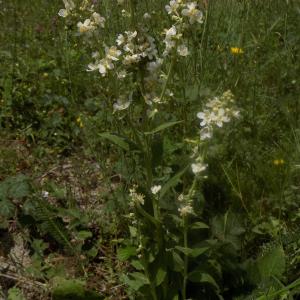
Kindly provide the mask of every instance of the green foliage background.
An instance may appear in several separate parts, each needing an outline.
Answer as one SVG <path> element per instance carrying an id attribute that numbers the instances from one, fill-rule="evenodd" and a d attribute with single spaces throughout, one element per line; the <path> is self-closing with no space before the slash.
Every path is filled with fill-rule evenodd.
<path id="1" fill-rule="evenodd" d="M 85 72 L 92 50 L 89 44 L 72 33 L 73 28 L 58 17 L 57 12 L 62 6 L 61 1 L 31 0 L 0 1 L 0 140 L 0 206 L 1 236 L 15 235 L 11 228 L 12 223 L 22 232 L 33 262 L 24 276 L 47 284 L 48 296 L 52 293 L 61 300 L 55 280 L 58 276 L 83 278 L 84 284 L 67 280 L 62 283 L 75 290 L 79 287 L 83 298 L 95 288 L 103 297 L 128 297 L 139 300 L 148 281 L 139 272 L 134 229 L 127 233 L 130 220 L 118 217 L 129 212 L 127 191 L 131 184 L 143 180 L 143 172 L 138 163 L 138 146 L 129 141 L 130 136 L 127 117 L 112 114 L 112 101 L 116 94 L 116 82 L 100 82 L 99 75 Z M 208 176 L 196 198 L 196 211 L 203 216 L 201 226 L 190 233 L 191 244 L 203 247 L 212 240 L 209 253 L 191 258 L 191 265 L 203 268 L 190 275 L 189 296 L 193 299 L 216 299 L 216 294 L 225 299 L 293 299 L 299 293 L 300 261 L 299 229 L 300 221 L 299 191 L 300 141 L 299 57 L 300 49 L 300 1 L 284 0 L 251 1 L 247 0 L 209 1 L 204 31 L 191 37 L 192 58 L 175 65 L 177 77 L 169 84 L 176 95 L 159 121 L 172 122 L 183 120 L 182 124 L 151 133 L 154 137 L 151 149 L 157 159 L 155 166 L 170 166 L 171 173 L 157 173 L 165 183 L 188 163 L 187 153 L 193 147 L 181 137 L 194 139 L 200 129 L 194 113 L 200 110 L 207 99 L 230 89 L 235 96 L 243 117 L 223 131 L 217 132 L 206 158 L 209 167 Z M 57 180 L 39 180 L 54 164 L 67 158 L 79 163 L 83 159 L 100 166 L 102 189 L 96 201 L 101 207 L 101 214 L 93 211 L 94 202 L 89 198 L 83 206 L 74 195 L 72 183 L 64 185 Z M 95 264 L 105 265 L 108 275 L 103 280 L 108 287 L 125 283 L 129 288 L 121 288 L 118 296 L 99 291 L 101 287 L 90 284 L 95 272 Z M 101 1 L 101 6 L 108 15 L 109 29 L 113 39 L 121 22 L 120 10 L 115 1 Z M 152 1 L 137 2 L 141 15 L 150 8 L 155 12 L 153 26 L 167 27 L 162 18 L 165 1 Z M 74 257 L 77 269 L 71 276 L 67 265 L 61 268 L 48 262 L 47 257 L 57 254 Z M 168 192 L 175 194 L 191 182 L 191 173 L 171 183 Z M 11 299 L 23 299 L 21 292 L 12 286 L 4 287 Z M 79 182 L 86 190 L 91 188 L 92 178 L 82 175 Z M 45 202 L 41 194 L 46 189 L 55 201 Z M 230 47 L 241 47 L 245 53 L 233 56 Z M 157 280 L 163 282 L 165 277 L 163 268 Z M 79 175 L 83 169 L 78 163 L 76 171 Z M 173 267 L 180 269 L 181 258 L 178 254 L 179 264 Z M 177 223 L 167 219 L 168 225 Z M 182 255 L 187 250 L 177 249 Z M 164 203 L 166 210 L 171 203 Z M 133 266 L 127 265 L 130 259 Z"/>

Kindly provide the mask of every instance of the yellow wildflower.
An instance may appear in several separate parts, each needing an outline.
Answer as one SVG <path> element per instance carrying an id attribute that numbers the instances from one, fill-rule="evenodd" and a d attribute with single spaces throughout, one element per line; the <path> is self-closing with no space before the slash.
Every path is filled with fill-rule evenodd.
<path id="1" fill-rule="evenodd" d="M 242 48 L 234 47 L 232 47 L 230 48 L 231 54 L 235 55 L 239 54 L 243 54 L 244 52 Z"/>
<path id="2" fill-rule="evenodd" d="M 277 166 L 282 165 L 286 162 L 282 159 L 275 159 L 274 161 L 273 159 L 273 164 Z"/>
<path id="3" fill-rule="evenodd" d="M 76 119 L 76 121 L 77 123 L 80 128 L 83 128 L 84 126 L 80 116 Z"/>

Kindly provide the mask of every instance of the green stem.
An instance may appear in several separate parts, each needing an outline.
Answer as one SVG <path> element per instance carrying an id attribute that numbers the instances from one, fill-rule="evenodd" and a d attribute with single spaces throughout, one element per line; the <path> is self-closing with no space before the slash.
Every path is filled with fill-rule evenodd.
<path id="1" fill-rule="evenodd" d="M 188 257 L 185 253 L 184 256 L 184 269 L 183 286 L 183 293 L 182 291 L 183 300 L 186 300 L 186 290 L 188 274 Z M 183 230 L 184 244 L 184 248 L 188 248 L 188 217 L 184 217 L 184 226 Z"/>
<path id="2" fill-rule="evenodd" d="M 162 92 L 160 96 L 159 102 L 161 102 L 164 97 L 166 92 L 167 86 L 170 80 L 172 71 L 173 69 L 173 67 L 175 63 L 176 58 L 175 55 L 172 59 L 172 60 L 169 67 L 166 80 L 164 85 L 163 88 Z"/>
<path id="3" fill-rule="evenodd" d="M 136 7 L 135 7 L 136 5 L 135 0 L 130 0 L 130 7 L 131 21 L 131 25 L 132 29 L 135 29 L 135 23 L 136 25 L 135 18 L 135 11 Z"/>
<path id="4" fill-rule="evenodd" d="M 151 297 L 152 295 L 153 300 L 157 300 L 158 298 L 156 294 L 156 291 L 155 282 L 152 280 L 151 279 L 149 268 L 149 264 L 147 259 L 145 255 L 145 251 L 143 249 L 142 251 L 142 257 L 141 261 L 144 268 L 144 270 L 145 274 L 149 281 L 150 289 Z M 141 230 L 140 226 L 138 226 L 138 232 L 140 237 L 143 237 L 143 234 Z"/>

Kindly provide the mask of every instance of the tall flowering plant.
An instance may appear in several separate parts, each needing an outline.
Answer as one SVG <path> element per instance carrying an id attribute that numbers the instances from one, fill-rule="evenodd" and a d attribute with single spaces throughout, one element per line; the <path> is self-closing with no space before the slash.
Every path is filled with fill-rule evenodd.
<path id="1" fill-rule="evenodd" d="M 122 131 L 126 135 L 117 135 L 110 132 L 102 132 L 99 136 L 120 147 L 128 156 L 137 154 L 139 167 L 142 171 L 142 178 L 132 176 L 127 198 L 130 204 L 128 214 L 130 236 L 127 245 L 117 251 L 120 260 L 130 260 L 135 271 L 123 275 L 123 281 L 130 287 L 133 299 L 185 299 L 190 298 L 189 283 L 195 282 L 205 289 L 209 289 L 220 297 L 220 289 L 215 276 L 217 268 L 210 259 L 214 244 L 204 238 L 196 242 L 189 240 L 192 231 L 199 232 L 200 236 L 207 237 L 208 225 L 203 222 L 201 184 L 206 179 L 207 166 L 204 155 L 213 136 L 213 132 L 239 115 L 232 93 L 228 91 L 222 95 L 211 99 L 203 106 L 203 110 L 193 116 L 200 119 L 199 136 L 192 140 L 193 147 L 187 142 L 181 146 L 181 154 L 176 157 L 176 164 L 164 157 L 164 142 L 162 136 L 171 130 L 173 134 L 171 142 L 176 144 L 175 139 L 190 140 L 181 133 L 181 128 L 186 126 L 184 119 L 176 118 L 181 115 L 174 111 L 173 99 L 179 95 L 180 78 L 182 71 L 177 67 L 184 61 L 194 56 L 193 50 L 189 46 L 193 34 L 202 32 L 205 21 L 204 6 L 201 1 L 172 0 L 166 4 L 164 12 L 150 11 L 143 11 L 137 1 L 116 1 L 97 5 L 97 1 L 80 1 L 64 0 L 64 6 L 58 14 L 75 25 L 77 35 L 83 38 L 88 49 L 95 47 L 86 71 L 99 73 L 99 83 L 106 91 L 108 105 L 113 117 L 123 126 Z M 120 12 L 118 24 L 109 24 L 114 8 Z M 165 16 L 158 25 L 156 21 L 161 15 Z"/>

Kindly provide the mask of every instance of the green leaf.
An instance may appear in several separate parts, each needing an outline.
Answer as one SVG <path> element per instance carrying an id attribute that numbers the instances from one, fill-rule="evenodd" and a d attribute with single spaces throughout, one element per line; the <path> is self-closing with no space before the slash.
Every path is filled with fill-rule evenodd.
<path id="1" fill-rule="evenodd" d="M 8 186 L 7 181 L 8 180 L 4 181 L 1 183 L 0 184 L 0 200 L 2 199 L 6 199 L 8 197 L 8 193 L 9 185 Z"/>
<path id="2" fill-rule="evenodd" d="M 131 246 L 127 246 L 129 247 L 123 248 L 118 249 L 117 254 L 117 258 L 121 261 L 125 261 L 129 259 L 127 258 L 129 258 L 136 255 L 136 248 Z"/>
<path id="3" fill-rule="evenodd" d="M 151 131 L 150 132 L 146 132 L 143 134 L 147 135 L 151 135 L 159 132 L 175 125 L 184 122 L 182 121 L 170 121 L 172 122 L 167 122 L 161 125 L 160 125 Z"/>
<path id="4" fill-rule="evenodd" d="M 137 228 L 132 226 L 129 226 L 129 228 L 130 236 L 134 238 L 137 236 Z"/>
<path id="5" fill-rule="evenodd" d="M 208 229 L 209 227 L 208 225 L 202 222 L 197 222 L 193 223 L 190 227 L 192 229 Z"/>
<path id="6" fill-rule="evenodd" d="M 287 286 L 273 293 L 268 294 L 267 296 L 263 296 L 257 299 L 257 300 L 261 300 L 270 299 L 274 297 L 283 294 L 281 293 L 285 293 L 289 294 L 294 288 L 296 288 L 300 286 L 300 279 L 297 279 L 297 280 L 293 282 Z M 280 299 L 284 299 L 286 298 L 282 298 Z"/>
<path id="7" fill-rule="evenodd" d="M 70 300 L 72 296 L 76 299 L 85 297 L 84 296 L 85 292 L 85 283 L 81 281 L 75 279 L 73 280 L 67 280 L 63 278 L 57 278 L 59 277 L 55 278 L 55 286 L 53 289 L 53 299 L 56 300 L 66 299 L 67 297 L 71 297 L 69 298 Z"/>
<path id="8" fill-rule="evenodd" d="M 5 200 L 0 201 L 0 215 L 6 217 L 6 218 L 10 218 L 14 216 L 15 209 L 15 205 L 9 200 L 7 199 L 3 199 Z"/>
<path id="9" fill-rule="evenodd" d="M 174 265 L 173 266 L 174 271 L 177 272 L 182 272 L 184 268 L 184 262 L 178 253 L 174 251 L 172 251 L 173 261 Z"/>
<path id="10" fill-rule="evenodd" d="M 80 230 L 77 234 L 77 238 L 81 240 L 85 240 L 93 236 L 92 232 L 83 230 L 81 232 Z"/>
<path id="11" fill-rule="evenodd" d="M 13 198 L 18 198 L 16 199 L 22 198 L 28 195 L 30 191 L 29 178 L 22 174 L 21 175 L 10 177 L 4 181 L 0 184 L 0 199 Z"/>
<path id="12" fill-rule="evenodd" d="M 30 191 L 30 187 L 28 181 L 28 177 L 24 175 L 19 175 L 11 179 L 10 183 L 9 196 L 13 198 L 22 198 L 28 196 Z"/>
<path id="13" fill-rule="evenodd" d="M 187 86 L 185 90 L 186 96 L 186 98 L 190 100 L 190 101 L 194 101 L 198 99 L 199 99 L 199 86 L 197 85 L 189 85 L 191 86 Z"/>
<path id="14" fill-rule="evenodd" d="M 133 273 L 132 272 L 129 276 L 133 277 L 135 279 L 130 279 L 128 276 L 124 275 L 122 277 L 123 282 L 127 285 L 132 289 L 136 291 L 137 291 L 142 287 L 149 284 L 149 280 L 146 278 L 144 274 L 137 272 Z"/>
<path id="15" fill-rule="evenodd" d="M 144 270 L 144 267 L 139 260 L 135 260 L 131 262 L 131 265 L 137 270 Z"/>
<path id="16" fill-rule="evenodd" d="M 163 282 L 165 278 L 167 273 L 166 270 L 165 270 L 161 268 L 159 268 L 156 275 L 156 286 L 158 286 Z"/>
<path id="17" fill-rule="evenodd" d="M 132 272 L 134 273 L 130 273 L 130 276 L 134 277 L 135 279 L 140 281 L 143 282 L 144 285 L 146 285 L 150 283 L 148 279 L 143 273 L 139 272 Z"/>
<path id="18" fill-rule="evenodd" d="M 162 188 L 160 192 L 160 196 L 161 198 L 167 193 L 169 189 L 175 186 L 176 186 L 180 179 L 183 174 L 187 171 L 190 166 L 191 165 L 188 165 L 171 178 Z"/>
<path id="19" fill-rule="evenodd" d="M 212 276 L 206 273 L 204 273 L 201 271 L 194 271 L 190 273 L 189 273 L 188 277 L 189 281 L 194 282 L 204 283 L 212 285 L 215 289 L 219 291 L 219 287 L 218 285 Z"/>
<path id="20" fill-rule="evenodd" d="M 175 248 L 186 255 L 191 257 L 195 257 L 194 258 L 199 256 L 206 252 L 209 248 L 209 247 L 198 248 L 194 248 L 194 249 L 178 246 L 175 247 Z"/>
<path id="21" fill-rule="evenodd" d="M 24 296 L 23 295 L 21 290 L 15 287 L 9 289 L 8 294 L 7 300 L 26 300 Z"/>
<path id="22" fill-rule="evenodd" d="M 240 237 L 245 231 L 240 222 L 238 216 L 229 210 L 229 211 L 226 212 L 224 216 L 217 216 L 213 218 L 211 226 L 213 235 L 223 242 L 230 243 L 234 246 L 235 249 L 239 249 L 241 241 Z"/>
<path id="23" fill-rule="evenodd" d="M 160 224 L 160 221 L 156 219 L 143 209 L 141 205 L 137 203 L 136 206 L 137 211 L 140 213 L 147 219 L 152 223 L 157 226 Z"/>
<path id="24" fill-rule="evenodd" d="M 124 150 L 127 151 L 129 150 L 129 144 L 124 140 L 126 139 L 119 136 L 108 133 L 100 133 L 99 136 L 104 138 L 107 139 L 115 144 Z"/>
<path id="25" fill-rule="evenodd" d="M 71 300 L 69 299 L 76 300 L 100 300 L 104 298 L 104 297 L 100 295 L 96 292 L 91 290 L 86 289 L 86 283 L 82 281 L 74 279 L 69 280 L 67 279 L 56 277 L 55 280 L 52 297 L 53 300 Z"/>
<path id="26" fill-rule="evenodd" d="M 87 251 L 87 255 L 91 258 L 95 258 L 97 256 L 98 252 L 98 247 L 93 247 Z"/>
<path id="27" fill-rule="evenodd" d="M 259 272 L 263 281 L 268 279 L 273 276 L 281 278 L 283 274 L 284 274 L 286 265 L 285 256 L 284 252 L 281 246 L 278 246 L 272 249 L 262 257 L 257 260 L 257 264 Z"/>

